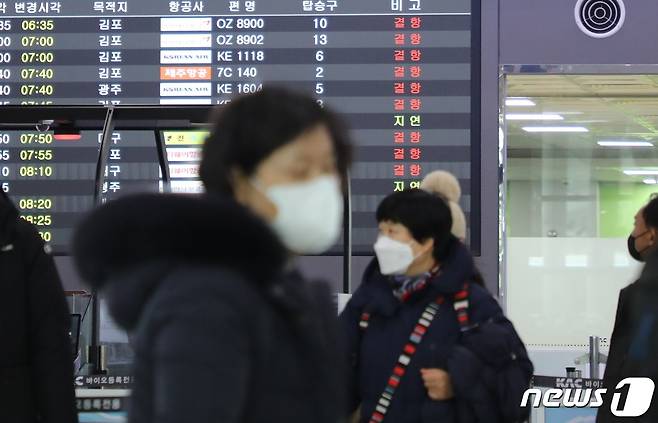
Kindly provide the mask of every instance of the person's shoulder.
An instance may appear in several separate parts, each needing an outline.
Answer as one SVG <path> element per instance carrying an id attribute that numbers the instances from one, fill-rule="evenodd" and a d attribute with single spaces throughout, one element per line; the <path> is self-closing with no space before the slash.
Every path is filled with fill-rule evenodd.
<path id="1" fill-rule="evenodd" d="M 639 280 L 638 280 L 626 286 L 619 291 L 619 297 L 622 299 L 626 298 L 636 290 L 638 286 L 639 282 Z"/>
<path id="2" fill-rule="evenodd" d="M 381 286 L 381 281 L 387 278 L 387 277 L 381 273 L 379 266 L 378 260 L 375 258 L 373 258 L 364 271 L 361 284 L 359 289 L 368 290 L 375 290 Z"/>
<path id="3" fill-rule="evenodd" d="M 303 280 L 299 282 L 308 286 L 308 290 L 313 301 L 320 303 L 333 303 L 332 295 L 332 291 L 329 284 L 323 280 L 311 280 L 309 281 Z"/>
<path id="4" fill-rule="evenodd" d="M 472 283 L 468 285 L 469 295 L 472 300 L 479 300 L 477 301 L 486 300 L 491 300 L 496 301 L 494 296 L 490 292 L 488 289 L 478 284 Z"/>
<path id="5" fill-rule="evenodd" d="M 259 282 L 253 280 L 244 272 L 236 268 L 219 264 L 217 265 L 207 264 L 185 263 L 175 267 L 169 274 L 167 279 L 174 281 L 173 285 L 181 286 L 176 281 L 185 281 L 186 290 L 203 289 L 208 295 L 234 293 L 245 294 L 255 291 Z"/>
<path id="6" fill-rule="evenodd" d="M 469 307 L 480 314 L 490 317 L 502 313 L 502 309 L 497 299 L 483 286 L 476 284 L 469 284 Z"/>
<path id="7" fill-rule="evenodd" d="M 634 304 L 641 303 L 648 301 L 652 301 L 658 297 L 658 281 L 657 276 L 649 276 L 643 275 L 640 279 L 620 290 L 619 302 L 623 304 L 632 303 Z"/>
<path id="8" fill-rule="evenodd" d="M 164 277 L 158 289 L 156 296 L 160 302 L 181 309 L 188 305 L 194 308 L 203 307 L 204 303 L 211 308 L 218 307 L 224 307 L 232 309 L 241 309 L 248 308 L 250 304 L 258 304 L 260 296 L 255 282 L 246 277 L 244 273 L 225 266 L 217 266 L 200 264 L 186 263 L 174 266 Z"/>
<path id="9" fill-rule="evenodd" d="M 385 276 L 381 274 L 377 260 L 373 259 L 368 265 L 365 270 L 360 284 L 352 295 L 352 300 L 353 304 L 365 305 L 373 298 L 381 294 L 384 290 L 388 289 L 385 282 Z"/>
<path id="10" fill-rule="evenodd" d="M 631 297 L 638 295 L 638 293 L 642 291 L 644 286 L 646 286 L 647 278 L 648 277 L 644 276 L 639 279 L 626 286 L 619 291 L 619 297 L 622 302 L 626 301 Z"/>
<path id="11" fill-rule="evenodd" d="M 20 250 L 25 257 L 35 257 L 38 253 L 40 254 L 45 252 L 47 247 L 36 228 L 30 223 L 18 217 L 16 221 L 11 238 L 13 248 Z"/>
<path id="12" fill-rule="evenodd" d="M 14 238 L 19 241 L 23 242 L 27 242 L 37 244 L 43 244 L 42 238 L 40 236 L 36 228 L 30 223 L 21 218 L 17 218 L 14 228 Z"/>
<path id="13" fill-rule="evenodd" d="M 139 320 L 135 330 L 146 339 L 152 339 L 165 332 L 177 331 L 183 339 L 202 336 L 225 338 L 229 333 L 233 338 L 250 338 L 256 334 L 260 334 L 269 315 L 269 309 L 248 280 L 238 272 L 225 267 L 188 263 L 175 263 L 168 269 L 163 267 L 160 278 L 141 310 Z M 216 346 L 217 339 L 202 341 Z"/>

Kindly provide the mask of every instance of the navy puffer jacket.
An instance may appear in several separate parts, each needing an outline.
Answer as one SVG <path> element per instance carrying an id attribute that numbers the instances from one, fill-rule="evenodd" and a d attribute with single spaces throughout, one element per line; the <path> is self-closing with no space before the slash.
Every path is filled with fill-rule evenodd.
<path id="1" fill-rule="evenodd" d="M 337 423 L 343 407 L 340 352 L 335 313 L 328 286 L 307 281 L 289 265 L 287 251 L 266 223 L 230 199 L 145 194 L 113 201 L 93 212 L 79 227 L 75 240 L 76 262 L 81 273 L 92 286 L 102 290 L 115 321 L 131 333 L 136 357 L 134 365 L 135 386 L 132 392 L 128 422 L 133 423 Z"/>
<path id="2" fill-rule="evenodd" d="M 523 392 L 528 386 L 533 370 L 524 346 L 495 299 L 482 287 L 473 283 L 469 284 L 469 311 L 470 323 L 478 327 L 462 335 L 451 298 L 477 273 L 470 252 L 460 243 L 455 243 L 447 259 L 442 264 L 442 270 L 425 289 L 412 295 L 406 303 L 401 303 L 393 294 L 387 277 L 381 274 L 376 260 L 366 270 L 362 284 L 354 294 L 341 316 L 341 322 L 347 337 L 348 354 L 352 364 L 350 379 L 351 411 L 361 406 L 361 422 L 368 422 L 385 387 L 405 343 L 427 305 L 442 295 L 445 300 L 407 369 L 384 419 L 384 423 L 509 423 L 523 421 L 527 414 L 518 408 Z M 420 373 L 422 368 L 440 368 L 449 372 L 456 397 L 448 401 L 434 401 L 429 398 Z M 370 313 L 368 329 L 360 330 L 359 323 L 363 312 Z"/>

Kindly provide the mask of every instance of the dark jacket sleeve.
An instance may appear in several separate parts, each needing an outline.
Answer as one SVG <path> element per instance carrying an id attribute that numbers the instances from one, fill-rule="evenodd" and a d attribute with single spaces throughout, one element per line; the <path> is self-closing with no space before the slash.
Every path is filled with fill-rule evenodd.
<path id="1" fill-rule="evenodd" d="M 520 410 L 520 403 L 524 392 L 529 386 L 533 371 L 533 367 L 523 344 L 510 321 L 504 317 L 502 310 L 494 298 L 480 288 L 472 286 L 471 322 L 480 326 L 462 335 L 462 341 L 454 350 L 448 362 L 448 368 L 457 398 L 466 402 L 472 412 L 484 421 L 496 421 L 493 415 L 505 422 L 521 421 L 526 413 Z"/>
<path id="2" fill-rule="evenodd" d="M 622 365 L 625 359 L 626 351 L 628 347 L 629 329 L 626 324 L 627 314 L 626 310 L 629 287 L 620 290 L 614 326 L 610 341 L 610 347 L 603 380 L 604 385 L 610 392 L 621 378 L 620 377 Z M 616 417 L 610 412 L 611 396 L 606 394 L 603 406 L 599 408 L 597 415 L 597 423 L 615 422 Z"/>
<path id="3" fill-rule="evenodd" d="M 347 374 L 345 379 L 347 382 L 347 396 L 348 414 L 353 413 L 360 406 L 361 400 L 359 393 L 358 379 L 360 352 L 360 347 L 362 332 L 359 326 L 360 320 L 363 313 L 369 300 L 368 284 L 370 279 L 375 272 L 377 267 L 376 261 L 372 260 L 369 264 L 364 272 L 361 285 L 354 293 L 339 317 L 340 324 L 343 334 L 343 344 L 345 351 L 344 359 L 347 364 Z"/>
<path id="4" fill-rule="evenodd" d="M 73 356 L 70 338 L 68 334 L 70 329 L 70 315 L 61 283 L 52 257 L 44 251 L 44 244 L 36 230 L 27 223 L 19 222 L 17 230 L 19 242 L 22 249 L 28 276 L 29 330 L 32 386 L 35 390 L 35 398 L 41 423 L 66 423 L 77 422 L 77 416 L 73 383 Z"/>
<path id="5" fill-rule="evenodd" d="M 466 336 L 462 336 L 462 341 L 454 349 L 448 361 L 448 368 L 457 396 L 467 395 L 469 390 L 480 381 L 481 376 L 484 363 L 480 357 L 484 355 L 484 351 L 478 351 L 478 346 L 475 346 L 475 352 L 472 344 L 471 333 L 466 341 Z M 471 323 L 475 323 L 480 325 L 496 316 L 501 316 L 502 312 L 501 308 L 492 297 L 481 295 L 478 290 L 474 296 L 471 292 L 469 299 L 469 316 Z M 470 291 L 473 292 L 473 286 Z"/>
<path id="6" fill-rule="evenodd" d="M 245 319 L 229 300 L 220 305 L 211 302 L 182 304 L 173 311 L 161 325 L 153 338 L 154 406 L 154 421 L 162 423 L 209 422 L 237 423 L 242 421 L 245 407 L 259 404 L 248 404 L 247 387 L 250 376 L 250 351 L 249 332 Z"/>
<path id="7" fill-rule="evenodd" d="M 620 370 L 621 364 L 624 358 L 623 357 L 628 346 L 628 328 L 626 324 L 626 319 L 627 315 L 626 308 L 629 289 L 625 288 L 620 291 L 619 296 L 614 326 L 610 341 L 610 348 L 609 355 L 604 375 L 604 381 L 606 386 L 614 384 Z"/>
<path id="8" fill-rule="evenodd" d="M 346 399 L 348 408 L 346 414 L 351 414 L 359 407 L 361 400 L 358 393 L 358 370 L 360 342 L 360 331 L 359 324 L 361 312 L 357 305 L 354 296 L 347 304 L 340 316 L 339 319 L 343 335 L 344 357 L 344 361 L 347 365 L 346 372 L 346 390 L 347 394 Z"/>

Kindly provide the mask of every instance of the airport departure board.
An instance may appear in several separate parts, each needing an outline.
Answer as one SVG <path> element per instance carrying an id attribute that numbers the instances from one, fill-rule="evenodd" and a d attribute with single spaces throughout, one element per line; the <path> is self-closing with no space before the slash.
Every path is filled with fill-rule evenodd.
<path id="1" fill-rule="evenodd" d="M 417 187 L 425 174 L 438 168 L 454 172 L 464 187 L 463 207 L 471 222 L 471 235 L 479 239 L 479 127 L 479 0 L 286 0 L 106 1 L 74 0 L 52 1 L 0 1 L 0 103 L 15 105 L 72 104 L 118 105 L 143 104 L 184 104 L 223 105 L 236 95 L 255 92 L 264 85 L 277 84 L 308 92 L 343 115 L 351 128 L 356 147 L 356 162 L 352 169 L 353 253 L 370 254 L 377 233 L 373 210 L 389 192 Z M 44 237 L 55 237 L 64 251 L 74 212 L 88 209 L 93 198 L 93 179 L 98 150 L 98 132 L 85 133 L 78 141 L 55 141 L 49 133 L 0 131 L 0 163 L 3 181 L 11 184 L 11 194 L 27 218 L 55 227 L 68 229 L 42 230 Z M 117 131 L 113 136 L 104 189 L 108 200 L 123 192 L 158 189 L 159 171 L 154 131 Z M 197 192 L 201 189 L 193 170 L 200 151 L 199 137 L 162 130 L 174 191 Z"/>
<path id="2" fill-rule="evenodd" d="M 77 137 L 59 137 L 52 132 L 24 131 L 0 131 L 0 179 L 3 189 L 8 192 L 24 219 L 35 225 L 43 239 L 50 245 L 56 254 L 67 254 L 74 228 L 84 213 L 94 207 L 97 169 L 100 151 L 101 131 L 82 131 Z M 155 192 L 162 191 L 162 187 L 155 132 L 147 131 L 115 131 L 111 137 L 101 194 L 101 201 L 108 201 L 130 193 Z"/>
<path id="3" fill-rule="evenodd" d="M 76 141 L 56 141 L 52 132 L 40 132 L 36 131 L 0 131 L 0 179 L 3 188 L 11 197 L 24 219 L 35 225 L 43 239 L 52 246 L 54 253 L 65 253 L 74 229 L 82 213 L 92 208 L 94 204 L 95 177 L 99 154 L 99 142 L 95 133 L 83 132 Z"/>

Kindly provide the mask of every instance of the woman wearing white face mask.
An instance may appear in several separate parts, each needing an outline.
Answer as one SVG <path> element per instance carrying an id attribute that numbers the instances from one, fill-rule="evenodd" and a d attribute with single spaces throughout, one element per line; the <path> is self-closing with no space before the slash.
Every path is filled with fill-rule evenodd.
<path id="1" fill-rule="evenodd" d="M 97 211 L 79 230 L 76 244 L 77 261 L 82 274 L 95 286 L 105 290 L 113 315 L 118 323 L 134 334 L 136 355 L 135 372 L 136 381 L 129 418 L 130 423 L 219 422 L 336 423 L 343 408 L 340 400 L 342 387 L 334 308 L 327 288 L 322 284 L 309 284 L 293 269 L 293 255 L 320 253 L 332 246 L 340 234 L 343 209 L 342 179 L 349 162 L 349 145 L 336 118 L 311 98 L 279 89 L 266 88 L 262 92 L 235 100 L 217 116 L 211 136 L 205 144 L 200 172 L 208 194 L 203 199 L 154 195 L 118 200 Z"/>
<path id="2" fill-rule="evenodd" d="M 526 414 L 518 406 L 532 374 L 532 365 L 518 336 L 493 297 L 480 285 L 472 282 L 477 274 L 471 255 L 464 245 L 451 233 L 452 220 L 450 209 L 441 198 L 421 190 L 411 190 L 392 194 L 381 203 L 377 211 L 380 234 L 374 246 L 376 258 L 366 271 L 362 283 L 342 313 L 341 320 L 347 339 L 347 353 L 352 363 L 349 388 L 351 411 L 360 406 L 359 421 L 363 423 L 508 423 L 522 421 Z"/>

